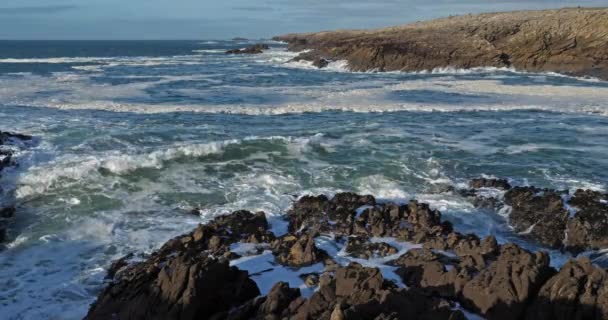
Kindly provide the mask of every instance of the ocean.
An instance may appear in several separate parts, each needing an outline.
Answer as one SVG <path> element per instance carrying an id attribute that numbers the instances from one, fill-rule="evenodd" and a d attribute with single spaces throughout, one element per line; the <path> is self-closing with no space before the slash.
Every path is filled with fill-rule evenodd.
<path id="1" fill-rule="evenodd" d="M 512 184 L 574 190 L 578 187 L 605 191 L 608 186 L 608 82 L 546 73 L 529 73 L 506 69 L 484 68 L 468 70 L 445 69 L 416 73 L 349 72 L 346 62 L 336 61 L 321 71 L 304 62 L 289 62 L 297 53 L 288 52 L 284 44 L 266 41 L 272 48 L 260 55 L 227 55 L 223 52 L 255 43 L 232 41 L 0 41 L 0 130 L 31 134 L 36 141 L 16 155 L 20 166 L 2 173 L 3 201 L 18 205 L 6 249 L 0 252 L 0 307 L 3 319 L 81 319 L 103 286 L 105 272 L 111 261 L 130 253 L 150 253 L 171 238 L 189 231 L 212 217 L 240 209 L 266 212 L 275 231 L 286 229 L 281 217 L 296 198 L 304 194 L 334 194 L 343 190 L 371 194 L 382 200 L 404 202 L 415 198 L 440 210 L 459 232 L 472 232 L 482 236 L 494 233 L 500 242 L 512 241 L 532 250 L 547 250 L 513 232 L 504 213 L 480 209 L 452 189 L 465 187 L 470 179 L 482 176 L 508 178 Z M 552 264 L 559 267 L 569 256 L 551 249 Z M 605 263 L 601 255 L 595 262 Z"/>

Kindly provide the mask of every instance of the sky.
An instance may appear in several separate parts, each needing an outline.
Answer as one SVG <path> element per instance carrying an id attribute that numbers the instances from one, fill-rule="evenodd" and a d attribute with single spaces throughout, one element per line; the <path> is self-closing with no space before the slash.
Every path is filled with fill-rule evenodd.
<path id="1" fill-rule="evenodd" d="M 21 40 L 107 39 L 111 40 L 134 39 L 228 39 L 233 37 L 264 38 L 291 32 L 302 32 L 341 29 L 362 29 L 388 26 L 445 16 L 481 12 L 585 6 L 608 6 L 608 0 L 556 1 L 545 0 L 0 0 L 0 39 Z"/>

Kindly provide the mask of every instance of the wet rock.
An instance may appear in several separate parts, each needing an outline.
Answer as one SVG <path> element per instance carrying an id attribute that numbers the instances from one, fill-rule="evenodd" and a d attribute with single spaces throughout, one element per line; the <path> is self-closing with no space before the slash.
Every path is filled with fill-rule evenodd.
<path id="1" fill-rule="evenodd" d="M 5 218 L 12 218 L 15 214 L 16 210 L 15 207 L 7 207 L 5 208 L 1 208 L 0 211 L 0 219 Z"/>
<path id="2" fill-rule="evenodd" d="M 381 257 L 385 257 L 391 255 L 397 254 L 398 250 L 394 247 L 386 243 L 382 242 L 371 242 L 369 238 L 365 237 L 356 236 L 352 236 L 348 238 L 345 250 L 350 256 L 363 259 L 367 259 Z"/>
<path id="3" fill-rule="evenodd" d="M 262 314 L 266 315 L 273 314 L 279 316 L 286 316 L 288 308 L 291 302 L 300 297 L 300 290 L 296 288 L 290 288 L 288 284 L 284 282 L 279 282 L 273 286 L 259 310 Z"/>
<path id="4" fill-rule="evenodd" d="M 600 249 L 608 247 L 608 201 L 607 203 L 608 195 L 599 192 L 588 190 L 579 190 L 574 193 L 568 204 L 576 210 L 575 215 L 570 219 L 567 225 L 567 237 L 565 240 L 565 245 L 567 249 L 577 252 L 589 249 Z"/>
<path id="5" fill-rule="evenodd" d="M 397 259 L 390 264 L 399 267 L 396 272 L 408 286 L 422 289 L 428 293 L 450 298 L 455 299 L 461 292 L 464 286 L 472 277 L 474 273 L 465 268 L 459 268 L 460 261 L 432 251 L 428 249 L 412 249 Z"/>
<path id="6" fill-rule="evenodd" d="M 469 183 L 469 187 L 474 189 L 487 188 L 491 188 L 503 190 L 507 190 L 511 189 L 511 186 L 506 179 L 481 178 L 475 178 L 477 179 L 472 179 Z"/>
<path id="7" fill-rule="evenodd" d="M 566 227 L 568 220 L 569 214 L 564 206 L 564 202 L 562 198 L 563 193 L 548 189 L 541 189 L 533 187 L 514 187 L 505 194 L 505 203 L 512 208 L 509 217 L 509 221 L 516 231 L 521 233 L 534 239 L 545 245 L 556 248 L 560 247 L 563 243 Z"/>
<path id="8" fill-rule="evenodd" d="M 499 256 L 486 269 L 482 270 L 472 279 L 466 283 L 462 291 L 462 299 L 463 305 L 478 311 L 488 319 L 517 319 L 523 314 L 525 307 L 536 295 L 541 286 L 554 274 L 554 270 L 549 266 L 549 256 L 543 252 L 531 253 L 512 244 L 507 244 L 501 247 Z"/>
<path id="9" fill-rule="evenodd" d="M 309 273 L 311 274 L 306 274 L 300 275 L 300 278 L 302 278 L 306 286 L 310 288 L 315 287 L 319 284 L 319 275 L 316 273 Z"/>
<path id="10" fill-rule="evenodd" d="M 178 252 L 172 256 L 162 256 L 156 255 L 144 262 L 129 266 L 127 270 L 121 272 L 121 276 L 106 288 L 91 307 L 85 319 L 209 319 L 244 303 L 260 294 L 256 284 L 248 276 L 247 272 L 229 266 L 227 261 L 218 260 L 202 253 L 196 254 L 189 252 Z"/>
<path id="11" fill-rule="evenodd" d="M 379 269 L 375 268 L 367 268 L 352 262 L 349 266 L 337 269 L 334 276 L 326 274 L 322 277 L 320 287 L 315 293 L 298 308 L 296 313 L 291 319 L 320 319 L 324 320 L 339 319 L 456 319 L 464 319 L 462 312 L 453 310 L 451 305 L 447 301 L 427 296 L 413 290 L 405 290 L 396 288 L 391 282 L 385 281 Z"/>
<path id="12" fill-rule="evenodd" d="M 352 233 L 353 222 L 359 208 L 365 206 L 371 206 L 375 205 L 375 200 L 373 196 L 367 195 L 359 195 L 352 193 L 338 193 L 330 200 L 323 195 L 315 197 L 311 196 L 305 196 L 298 200 L 288 212 L 289 225 L 288 228 L 290 232 L 296 232 L 305 229 L 316 230 L 320 232 L 333 232 L 339 235 L 348 235 Z"/>
<path id="13" fill-rule="evenodd" d="M 0 145 L 6 144 L 11 142 L 11 140 L 15 140 L 23 142 L 24 141 L 28 141 L 32 140 L 32 136 L 21 134 L 8 132 L 4 132 L 0 131 Z"/>
<path id="14" fill-rule="evenodd" d="M 277 261 L 282 264 L 293 267 L 299 267 L 308 266 L 322 261 L 328 256 L 324 251 L 317 248 L 314 241 L 314 236 L 311 234 L 296 235 L 288 234 L 275 240 L 271 245 L 271 249 Z"/>
<path id="15" fill-rule="evenodd" d="M 108 270 L 105 278 L 108 279 L 114 279 L 119 272 L 129 265 L 129 260 L 133 258 L 135 254 L 131 253 L 130 253 L 117 260 L 113 261 L 111 265 Z"/>
<path id="16" fill-rule="evenodd" d="M 320 69 L 323 68 L 327 67 L 329 65 L 330 61 L 326 59 L 322 58 L 315 58 L 312 63 L 313 65 L 314 66 Z"/>
<path id="17" fill-rule="evenodd" d="M 439 235 L 446 234 L 452 230 L 452 225 L 448 222 L 441 222 L 441 215 L 438 211 L 430 209 L 429 205 L 419 203 L 416 201 L 410 201 L 409 205 L 404 205 L 388 204 L 369 208 L 363 211 L 355 220 L 353 228 L 353 234 L 380 237 L 395 237 L 403 241 L 411 241 L 417 243 L 421 243 L 434 238 Z"/>
<path id="18" fill-rule="evenodd" d="M 268 50 L 269 48 L 270 47 L 266 44 L 256 44 L 246 48 L 240 49 L 233 49 L 226 51 L 226 54 L 258 54 L 263 53 L 264 50 Z"/>
<path id="19" fill-rule="evenodd" d="M 556 320 L 585 319 L 593 320 L 608 319 L 608 273 L 604 269 L 594 266 L 588 258 L 582 258 L 575 260 L 570 260 L 562 267 L 560 271 L 545 283 L 528 309 L 525 318 L 531 320 Z"/>

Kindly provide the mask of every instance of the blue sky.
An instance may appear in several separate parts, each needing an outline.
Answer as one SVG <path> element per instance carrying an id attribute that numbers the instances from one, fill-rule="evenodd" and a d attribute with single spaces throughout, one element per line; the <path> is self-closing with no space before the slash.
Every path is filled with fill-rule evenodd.
<path id="1" fill-rule="evenodd" d="M 608 0 L 560 1 L 537 0 L 344 0 L 132 0 L 2 0 L 0 4 L 0 39 L 221 39 L 239 36 L 257 38 L 292 32 L 328 30 L 343 28 L 369 28 L 393 25 L 448 15 L 507 10 L 551 8 L 570 6 L 608 6 Z"/>

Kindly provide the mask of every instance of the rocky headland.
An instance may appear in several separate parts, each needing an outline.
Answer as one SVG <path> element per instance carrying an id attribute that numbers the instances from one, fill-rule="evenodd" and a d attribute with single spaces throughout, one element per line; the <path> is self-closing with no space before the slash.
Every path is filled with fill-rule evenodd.
<path id="1" fill-rule="evenodd" d="M 532 252 L 512 243 L 500 243 L 492 236 L 481 238 L 473 234 L 462 234 L 427 204 L 411 201 L 405 204 L 378 202 L 373 196 L 339 192 L 332 199 L 323 195 L 300 197 L 286 214 L 287 234 L 274 234 L 263 212 L 240 211 L 218 217 L 188 233 L 171 240 L 150 256 L 134 260 L 131 255 L 114 262 L 108 273 L 108 284 L 91 307 L 86 319 L 431 319 L 464 319 L 473 314 L 489 319 L 608 319 L 608 272 L 584 256 L 571 259 L 558 270 L 551 266 L 549 255 L 544 251 Z M 574 193 L 529 187 L 513 187 L 505 180 L 479 178 L 472 180 L 467 190 L 453 190 L 469 197 L 475 204 L 490 208 L 508 208 L 510 222 L 516 230 L 526 229 L 524 236 L 540 243 L 573 251 L 605 248 L 608 194 L 579 189 Z M 262 294 L 255 280 L 256 276 L 232 264 L 245 256 L 256 256 L 265 253 L 272 254 L 273 262 L 267 273 L 282 267 L 301 274 L 302 286 L 292 287 L 278 276 L 270 290 Z M 319 240 L 323 236 L 333 238 L 342 248 L 342 254 L 362 262 L 380 258 L 383 266 L 371 266 L 351 261 L 347 263 L 325 250 Z M 321 265 L 318 273 L 303 272 L 306 266 Z M 256 249 L 246 253 L 233 249 L 241 245 L 247 245 Z M 396 243 L 409 243 L 409 250 L 400 251 Z M 301 290 L 304 286 L 314 289 L 307 297 Z M 491 197 L 482 191 L 489 189 L 496 191 Z"/>
<path id="2" fill-rule="evenodd" d="M 352 71 L 425 71 L 441 68 L 505 67 L 534 72 L 554 72 L 577 76 L 586 76 L 608 79 L 608 8 L 567 8 L 557 10 L 525 11 L 458 16 L 374 30 L 347 30 L 328 32 L 289 34 L 275 37 L 274 40 L 287 42 L 291 51 L 309 50 L 295 59 L 312 61 L 317 67 L 322 67 L 332 60 L 346 60 Z"/>

